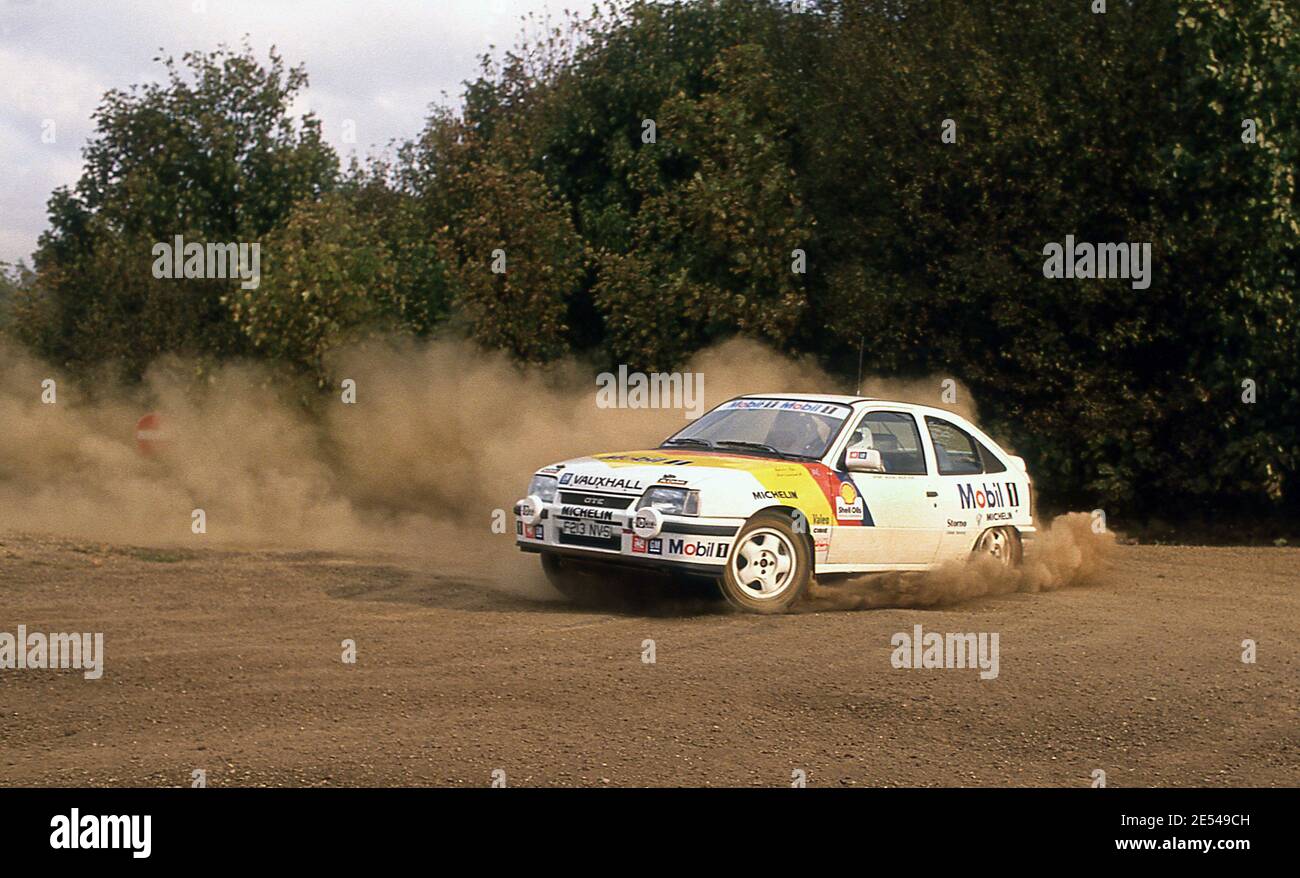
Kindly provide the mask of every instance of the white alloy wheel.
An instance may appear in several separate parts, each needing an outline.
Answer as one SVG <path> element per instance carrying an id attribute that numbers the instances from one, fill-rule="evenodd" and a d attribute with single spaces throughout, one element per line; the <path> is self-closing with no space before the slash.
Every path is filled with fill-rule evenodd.
<path id="1" fill-rule="evenodd" d="M 977 541 L 973 554 L 992 558 L 1004 567 L 1014 567 L 1019 565 L 1022 551 L 1018 532 L 1011 528 L 999 528 L 987 529 Z"/>
<path id="2" fill-rule="evenodd" d="M 736 583 L 749 598 L 757 600 L 771 600 L 780 597 L 798 578 L 798 557 L 788 537 L 774 528 L 762 527 L 746 532 L 733 552 L 730 562 L 732 574 Z"/>

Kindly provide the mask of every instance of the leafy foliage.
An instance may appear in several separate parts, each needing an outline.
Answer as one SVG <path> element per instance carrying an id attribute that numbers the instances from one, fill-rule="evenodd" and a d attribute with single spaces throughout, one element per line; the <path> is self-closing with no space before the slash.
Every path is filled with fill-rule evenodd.
<path id="1" fill-rule="evenodd" d="M 240 52 L 224 48 L 210 53 L 188 52 L 179 63 L 166 58 L 167 82 L 108 92 L 95 115 L 96 133 L 84 151 L 85 169 L 74 190 L 56 190 L 49 203 L 50 229 L 41 237 L 35 259 L 41 291 L 58 326 L 43 335 L 42 354 L 73 365 L 116 360 L 128 374 L 137 374 L 160 353 L 178 351 L 224 356 L 246 353 L 245 338 L 229 318 L 221 299 L 234 282 L 226 280 L 174 280 L 153 278 L 151 247 L 179 236 L 188 241 L 255 242 L 286 220 L 295 203 L 333 188 L 338 174 L 337 157 L 321 139 L 319 122 L 309 115 L 296 122 L 288 114 L 288 105 L 308 81 L 302 68 L 287 69 L 273 50 L 269 66 L 263 67 L 247 48 Z"/>
<path id="2" fill-rule="evenodd" d="M 1300 0 L 1113 0 L 1101 15 L 1090 4 L 1011 0 L 704 0 L 657 3 L 629 0 L 542 29 L 467 82 L 463 109 L 433 108 L 424 129 L 393 156 L 340 172 L 315 120 L 286 113 L 306 73 L 229 50 L 184 56 L 188 76 L 168 60 L 169 82 L 106 96 L 77 189 L 54 194 L 33 277 L 6 291 L 14 332 L 42 352 L 74 365 L 113 360 L 135 374 L 162 351 L 269 357 L 321 377 L 329 348 L 358 333 L 395 327 L 419 335 L 455 330 L 535 364 L 576 352 L 641 368 L 672 369 L 703 346 L 739 333 L 793 353 L 812 353 L 845 377 L 855 372 L 860 346 L 871 374 L 953 376 L 971 388 L 992 431 L 1014 437 L 1048 503 L 1144 514 L 1300 509 L 1300 334 L 1295 321 L 1300 232 L 1295 178 L 1300 145 Z M 157 281 L 147 271 L 149 244 L 178 234 L 206 240 L 264 240 L 267 273 L 256 292 L 225 281 Z M 1047 279 L 1043 248 L 1072 234 L 1078 242 L 1150 242 L 1152 281 Z M 1258 385 L 1256 404 L 1241 401 L 1245 380 Z M 494 251 L 504 251 L 505 272 L 493 272 Z"/>
<path id="3" fill-rule="evenodd" d="M 663 164 L 689 169 L 680 181 L 666 173 L 649 176 L 654 181 L 631 224 L 635 234 L 630 254 L 606 251 L 594 300 L 608 327 L 610 351 L 620 360 L 647 367 L 668 367 L 702 346 L 739 331 L 784 347 L 791 342 L 807 307 L 807 294 L 793 265 L 811 237 L 813 222 L 798 193 L 787 135 L 792 124 L 761 46 L 749 45 L 728 49 L 708 72 L 719 88 L 693 100 L 680 93 L 666 101 L 661 111 Z"/>
<path id="4" fill-rule="evenodd" d="M 394 261 L 374 222 L 359 217 L 344 197 L 330 194 L 317 202 L 305 201 L 267 239 L 268 262 L 256 288 L 244 289 L 242 285 L 222 298 L 230 310 L 231 320 L 241 328 L 256 352 L 324 377 L 326 356 L 330 349 L 366 330 L 382 330 L 403 309 L 397 298 Z"/>
<path id="5" fill-rule="evenodd" d="M 466 206 L 456 213 L 454 226 L 442 230 L 453 238 L 448 250 L 449 271 L 458 294 L 456 304 L 473 337 L 488 346 L 504 349 L 525 362 L 546 362 L 567 352 L 566 309 L 585 273 L 585 245 L 572 226 L 569 215 L 535 171 L 511 171 L 498 164 L 480 163 L 449 185 L 465 187 L 460 194 Z"/>

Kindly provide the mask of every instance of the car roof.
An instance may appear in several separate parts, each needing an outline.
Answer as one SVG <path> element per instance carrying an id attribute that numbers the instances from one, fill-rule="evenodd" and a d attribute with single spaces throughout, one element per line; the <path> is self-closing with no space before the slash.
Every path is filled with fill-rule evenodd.
<path id="1" fill-rule="evenodd" d="M 869 399 L 869 397 L 853 396 L 837 394 L 789 393 L 755 393 L 745 394 L 739 398 L 760 399 L 785 399 L 829 402 L 848 405 Z"/>
<path id="2" fill-rule="evenodd" d="M 938 417 L 953 417 L 970 424 L 966 418 L 958 413 L 946 409 L 895 400 L 873 397 L 835 394 L 785 393 L 756 393 L 746 394 L 739 398 L 760 399 L 787 399 L 825 402 L 853 406 L 866 403 L 872 403 L 924 415 L 932 415 Z"/>

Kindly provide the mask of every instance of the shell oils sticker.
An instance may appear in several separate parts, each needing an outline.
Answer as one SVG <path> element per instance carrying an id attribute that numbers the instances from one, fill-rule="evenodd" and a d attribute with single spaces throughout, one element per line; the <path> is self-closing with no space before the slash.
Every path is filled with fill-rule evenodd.
<path id="1" fill-rule="evenodd" d="M 836 517 L 841 520 L 853 520 L 862 521 L 865 516 L 865 504 L 854 485 L 849 481 L 843 481 L 840 486 L 835 503 Z"/>
<path id="2" fill-rule="evenodd" d="M 838 473 L 819 463 L 794 465 L 783 464 L 752 473 L 766 490 L 755 493 L 755 499 L 780 499 L 803 512 L 812 525 L 870 526 L 874 524 L 864 500 L 847 474 Z"/>
<path id="3" fill-rule="evenodd" d="M 807 464 L 805 466 L 824 494 L 829 509 L 833 511 L 835 520 L 831 522 L 820 521 L 809 513 L 812 524 L 837 524 L 841 526 L 874 526 L 874 521 L 864 499 L 858 491 L 848 474 L 834 471 L 821 464 Z"/>

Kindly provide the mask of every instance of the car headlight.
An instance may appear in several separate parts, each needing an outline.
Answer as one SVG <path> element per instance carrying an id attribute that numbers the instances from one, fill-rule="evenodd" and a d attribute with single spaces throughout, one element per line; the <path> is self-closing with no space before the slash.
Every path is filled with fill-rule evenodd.
<path id="1" fill-rule="evenodd" d="M 637 504 L 637 509 L 653 508 L 665 514 L 688 515 L 699 515 L 699 491 L 670 487 L 652 487 L 646 491 Z"/>
<path id="2" fill-rule="evenodd" d="M 526 493 L 531 496 L 535 495 L 545 502 L 552 502 L 555 498 L 558 488 L 558 481 L 556 477 L 544 475 L 534 475 Z"/>

